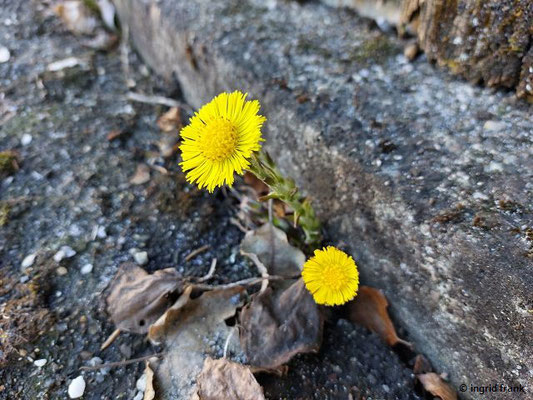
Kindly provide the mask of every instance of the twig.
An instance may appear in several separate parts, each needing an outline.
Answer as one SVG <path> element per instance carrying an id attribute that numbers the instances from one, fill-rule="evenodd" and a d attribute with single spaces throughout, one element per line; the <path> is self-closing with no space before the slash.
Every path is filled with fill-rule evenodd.
<path id="1" fill-rule="evenodd" d="M 267 269 L 265 265 L 261 262 L 256 254 L 243 252 L 241 251 L 242 254 L 248 257 L 253 261 L 261 275 L 262 278 L 268 278 L 269 274 Z M 263 280 L 261 286 L 260 293 L 262 293 L 267 289 L 268 285 L 268 279 L 264 279 L 266 280 Z"/>
<path id="2" fill-rule="evenodd" d="M 231 339 L 236 329 L 232 329 L 229 334 L 227 338 L 224 346 L 223 357 L 224 358 L 226 358 L 227 352 L 229 345 Z"/>
<path id="3" fill-rule="evenodd" d="M 121 333 L 120 329 L 116 329 L 101 346 L 99 351 L 103 351 L 104 350 L 112 344 L 120 334 Z"/>
<path id="4" fill-rule="evenodd" d="M 234 225 L 240 230 L 244 233 L 247 233 L 249 230 L 241 224 L 238 220 L 234 218 L 230 218 L 230 223 Z"/>
<path id="5" fill-rule="evenodd" d="M 157 165 L 149 165 L 149 167 L 155 170 L 164 175 L 168 175 L 169 173 L 169 171 L 165 168 L 161 166 Z"/>
<path id="6" fill-rule="evenodd" d="M 120 57 L 123 71 L 126 83 L 126 84 L 130 89 L 136 85 L 135 81 L 131 78 L 129 60 L 129 28 L 126 24 L 123 28 L 122 36 L 122 40 L 120 48 Z"/>
<path id="7" fill-rule="evenodd" d="M 146 95 L 141 93 L 133 92 L 128 92 L 127 96 L 128 100 L 149 104 L 156 105 L 163 105 L 169 107 L 180 107 L 188 109 L 189 111 L 193 111 L 191 107 L 173 99 L 161 96 L 151 95 Z"/>
<path id="8" fill-rule="evenodd" d="M 209 249 L 210 247 L 209 245 L 205 245 L 192 251 L 185 257 L 185 261 L 187 262 L 189 261 L 197 255 Z"/>
<path id="9" fill-rule="evenodd" d="M 198 282 L 204 282 L 210 279 L 214 274 L 216 267 L 217 263 L 217 259 L 215 257 L 212 261 L 210 268 L 207 274 L 199 279 Z"/>
<path id="10" fill-rule="evenodd" d="M 110 363 L 97 365 L 92 367 L 88 366 L 86 366 L 80 367 L 80 370 L 96 370 L 106 368 L 117 367 L 131 364 L 143 361 L 148 360 L 153 357 L 158 357 L 158 358 L 164 355 L 165 353 L 163 352 L 159 352 L 161 353 L 157 353 L 150 355 L 138 358 L 133 359 Z"/>
<path id="11" fill-rule="evenodd" d="M 291 279 L 287 277 L 272 275 L 268 275 L 270 276 L 264 277 L 250 278 L 231 283 L 227 284 L 219 285 L 197 284 L 193 284 L 189 285 L 194 289 L 201 290 L 223 290 L 231 288 L 238 286 L 249 286 L 261 283 L 265 280 L 269 281 Z"/>

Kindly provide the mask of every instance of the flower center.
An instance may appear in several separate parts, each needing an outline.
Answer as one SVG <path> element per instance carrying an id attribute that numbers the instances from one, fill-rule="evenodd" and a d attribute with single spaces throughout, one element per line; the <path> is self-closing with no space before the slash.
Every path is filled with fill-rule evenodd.
<path id="1" fill-rule="evenodd" d="M 328 264 L 323 270 L 322 275 L 324 284 L 330 288 L 334 290 L 338 290 L 343 287 L 346 283 L 347 279 L 345 274 L 343 270 L 340 265 L 334 264 Z"/>
<path id="2" fill-rule="evenodd" d="M 233 123 L 223 118 L 220 118 L 207 123 L 198 141 L 200 149 L 204 157 L 212 161 L 222 161 L 229 158 L 233 154 L 237 147 L 237 141 L 238 137 L 237 130 Z"/>

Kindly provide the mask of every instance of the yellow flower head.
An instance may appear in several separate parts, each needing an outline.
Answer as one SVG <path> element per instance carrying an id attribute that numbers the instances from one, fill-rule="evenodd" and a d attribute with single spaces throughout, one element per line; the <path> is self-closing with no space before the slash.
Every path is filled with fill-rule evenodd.
<path id="1" fill-rule="evenodd" d="M 303 267 L 302 277 L 307 289 L 311 292 L 316 303 L 330 306 L 337 305 L 341 305 L 354 298 L 357 293 L 359 282 L 359 276 L 357 267 L 352 257 L 331 245 L 321 250 L 315 250 L 314 256 L 307 260 Z"/>
<path id="2" fill-rule="evenodd" d="M 258 100 L 246 101 L 247 94 L 236 91 L 232 93 L 221 93 L 210 102 L 202 107 L 190 120 L 189 124 L 181 130 L 182 143 L 180 147 L 183 160 L 180 164 L 190 183 L 196 182 L 200 189 L 206 187 L 209 192 L 225 184 L 231 186 L 234 181 L 234 172 L 243 175 L 243 170 L 249 167 L 249 159 L 253 153 L 261 148 L 261 128 L 266 118 L 258 114 L 260 106 Z"/>

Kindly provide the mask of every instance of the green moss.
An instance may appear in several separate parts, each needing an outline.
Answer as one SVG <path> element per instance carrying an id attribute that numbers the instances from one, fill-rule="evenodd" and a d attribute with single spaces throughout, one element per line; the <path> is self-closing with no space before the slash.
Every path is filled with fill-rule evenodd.
<path id="1" fill-rule="evenodd" d="M 0 176 L 5 175 L 10 175 L 18 170 L 17 157 L 15 153 L 11 151 L 2 151 L 0 154 Z"/>
<path id="2" fill-rule="evenodd" d="M 382 63 L 392 56 L 396 55 L 400 52 L 399 48 L 390 40 L 388 36 L 380 34 L 380 35 L 372 37 L 366 40 L 359 46 L 354 48 L 352 55 L 352 58 L 356 61 L 363 64 L 376 63 Z"/>
<path id="3" fill-rule="evenodd" d="M 9 204 L 5 202 L 0 202 L 0 227 L 1 227 L 7 224 L 8 220 L 9 213 L 11 208 Z"/>

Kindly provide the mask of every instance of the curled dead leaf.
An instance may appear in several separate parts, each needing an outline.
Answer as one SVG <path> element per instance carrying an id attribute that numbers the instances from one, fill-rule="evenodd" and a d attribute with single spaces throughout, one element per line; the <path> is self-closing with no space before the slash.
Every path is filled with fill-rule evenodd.
<path id="1" fill-rule="evenodd" d="M 172 302 L 173 298 L 172 294 L 180 293 L 181 289 L 181 279 L 176 270 L 170 268 L 157 271 L 153 274 L 149 274 L 141 268 L 132 263 L 124 263 L 120 268 L 110 286 L 109 294 L 106 300 L 108 313 L 116 326 L 120 330 L 143 334 L 148 332 L 148 327 L 161 316 Z"/>
<path id="2" fill-rule="evenodd" d="M 215 360 L 209 357 L 205 360 L 203 368 L 197 379 L 197 395 L 199 400 L 261 400 L 265 399 L 263 390 L 251 372 L 249 367 L 224 359 L 219 359 Z"/>
<path id="3" fill-rule="evenodd" d="M 433 395 L 438 397 L 443 400 L 457 400 L 457 395 L 456 391 L 437 374 L 432 372 L 429 373 L 416 375 L 424 387 L 424 389 Z"/>
<path id="4" fill-rule="evenodd" d="M 178 320 L 182 309 L 189 301 L 192 290 L 192 286 L 187 286 L 176 302 L 169 308 L 152 324 L 150 326 L 148 330 L 148 338 L 155 344 L 160 344 L 168 334 L 168 330 L 172 329 L 172 325 L 174 321 Z"/>
<path id="5" fill-rule="evenodd" d="M 158 127 L 164 132 L 170 132 L 179 130 L 182 127 L 181 114 L 180 108 L 176 107 L 171 107 L 168 111 L 161 115 L 157 121 Z"/>
<path id="6" fill-rule="evenodd" d="M 303 281 L 299 279 L 286 290 L 278 289 L 274 291 L 270 288 L 256 296 L 251 303 L 243 308 L 240 317 L 241 330 L 240 335 L 241 345 L 251 365 L 266 368 L 275 368 L 287 362 L 296 354 L 308 352 L 317 352 L 321 345 L 323 329 L 323 316 L 311 295 L 305 288 Z"/>
<path id="7" fill-rule="evenodd" d="M 238 307 L 242 306 L 245 289 L 241 287 L 234 288 L 215 290 L 205 292 L 198 298 L 190 299 L 190 288 L 186 289 L 178 301 L 150 329 L 149 338 L 152 342 L 161 343 L 166 349 L 165 355 L 160 361 L 152 363 L 158 384 L 158 395 L 163 398 L 189 399 L 196 391 L 196 378 L 202 369 L 206 357 L 221 358 L 227 345 L 227 353 L 243 357 L 236 335 L 231 335 L 236 328 L 226 324 L 225 320 L 234 316 Z"/>
<path id="8" fill-rule="evenodd" d="M 298 276 L 301 272 L 302 267 L 305 262 L 305 256 L 303 252 L 297 248 L 290 245 L 285 232 L 277 228 L 271 224 L 268 223 L 263 225 L 258 229 L 247 233 L 241 243 L 241 253 L 255 260 L 252 255 L 256 255 L 260 262 L 266 267 L 268 274 L 289 277 L 293 277 Z"/>
<path id="9" fill-rule="evenodd" d="M 150 365 L 149 361 L 146 361 L 145 371 L 146 377 L 146 386 L 145 388 L 143 400 L 153 400 L 155 397 L 154 383 L 153 382 L 154 378 L 154 374 L 150 366 Z"/>
<path id="10" fill-rule="evenodd" d="M 378 334 L 388 345 L 393 346 L 400 343 L 412 348 L 410 343 L 399 338 L 396 333 L 394 326 L 390 319 L 387 311 L 388 303 L 381 291 L 367 286 L 360 286 L 357 295 L 355 299 L 346 304 L 345 308 L 347 312 L 347 318 L 352 322 L 357 323 Z"/>

